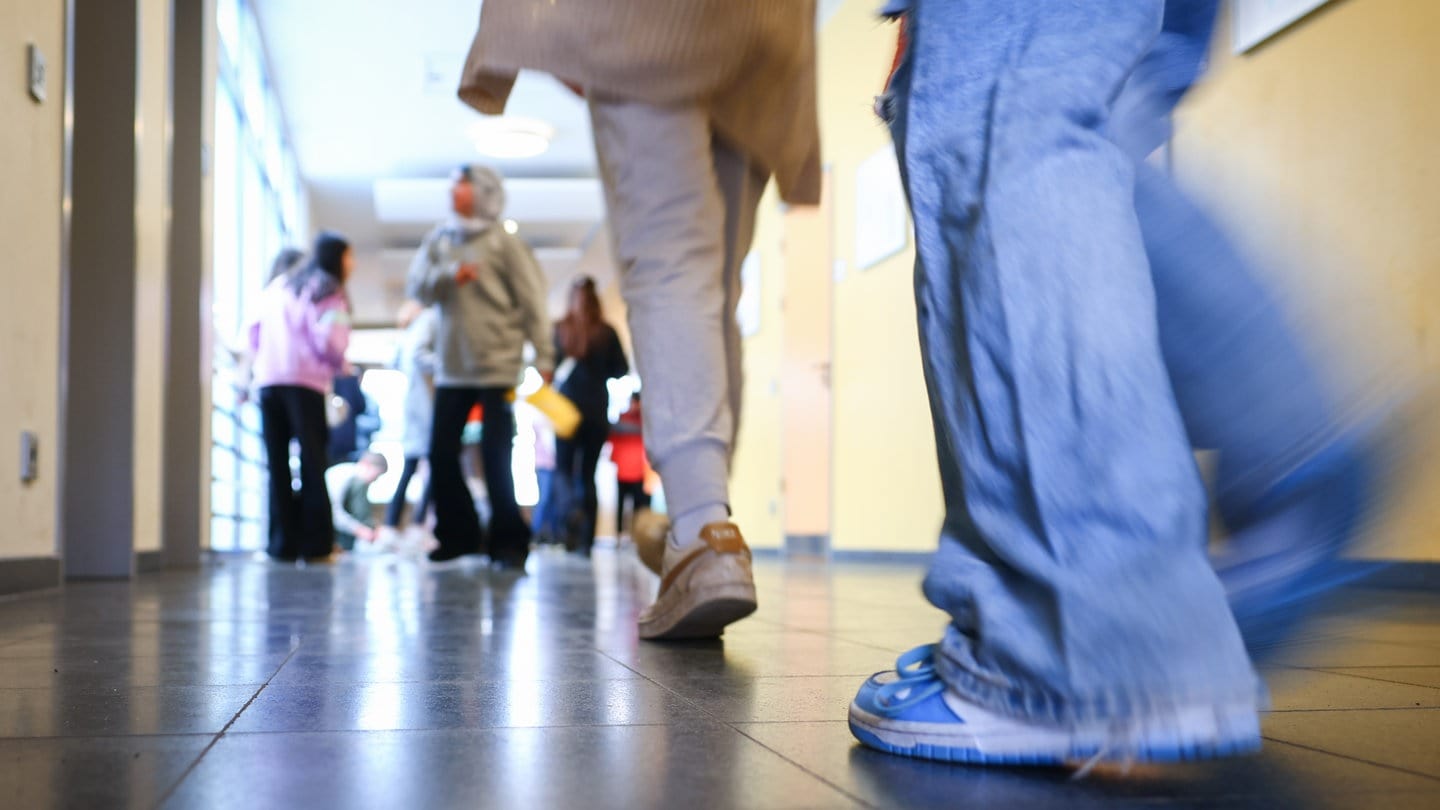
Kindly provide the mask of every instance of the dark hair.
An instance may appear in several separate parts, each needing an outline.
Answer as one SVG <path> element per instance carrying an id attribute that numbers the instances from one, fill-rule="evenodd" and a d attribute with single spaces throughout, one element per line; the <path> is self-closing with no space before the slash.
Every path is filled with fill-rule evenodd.
<path id="1" fill-rule="evenodd" d="M 332 231 L 321 231 L 316 238 L 312 253 L 313 263 L 338 280 L 343 280 L 343 259 L 350 246 L 344 236 Z"/>
<path id="2" fill-rule="evenodd" d="M 557 325 L 559 341 L 566 355 L 579 359 L 585 358 L 598 343 L 604 334 L 607 325 L 603 318 L 594 280 L 587 276 L 582 276 L 573 282 L 571 296 L 566 314 Z"/>
<path id="3" fill-rule="evenodd" d="M 280 278 L 287 276 L 299 267 L 304 258 L 303 251 L 292 247 L 288 247 L 281 250 L 272 263 L 270 271 L 266 281 L 267 285 Z"/>
<path id="4" fill-rule="evenodd" d="M 310 260 L 290 277 L 289 287 L 294 294 L 318 302 L 343 289 L 344 279 L 343 259 L 350 246 L 347 240 L 340 234 L 330 231 L 321 231 L 315 240 Z"/>

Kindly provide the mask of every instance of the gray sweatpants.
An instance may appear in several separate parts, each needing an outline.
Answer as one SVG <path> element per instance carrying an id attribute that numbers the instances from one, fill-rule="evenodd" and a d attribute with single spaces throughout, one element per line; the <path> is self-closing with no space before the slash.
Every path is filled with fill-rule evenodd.
<path id="1" fill-rule="evenodd" d="M 664 484 L 669 513 L 677 519 L 677 535 L 685 516 L 729 508 L 728 477 L 742 401 L 741 339 L 735 317 L 740 290 L 739 267 L 749 249 L 759 200 L 769 175 L 715 135 L 706 109 L 700 103 L 668 106 L 591 97 L 590 114 L 609 214 L 614 254 L 620 269 L 621 288 L 628 310 L 636 364 L 645 393 L 644 430 L 647 451 Z"/>

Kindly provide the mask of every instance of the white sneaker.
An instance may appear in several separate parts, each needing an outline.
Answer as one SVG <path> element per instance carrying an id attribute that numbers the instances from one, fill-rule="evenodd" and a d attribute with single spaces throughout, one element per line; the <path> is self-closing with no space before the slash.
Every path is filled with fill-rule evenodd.
<path id="1" fill-rule="evenodd" d="M 395 552 L 399 545 L 401 538 L 399 531 L 395 528 L 383 526 L 378 529 L 375 539 L 369 544 L 371 552 L 382 554 Z"/>
<path id="2" fill-rule="evenodd" d="M 1165 762 L 1212 758 L 1258 751 L 1261 742 L 1257 706 L 1253 700 L 1230 704 L 1181 706 L 1170 711 L 1131 720 L 1062 724 L 1019 719 L 990 711 L 949 690 L 934 671 L 933 644 L 906 652 L 897 662 L 896 670 L 876 674 L 864 683 L 848 711 L 851 732 L 863 745 L 893 754 L 929 760 L 1004 765 L 1057 765 L 1087 762 L 1085 768 L 1100 762 Z"/>
<path id="3" fill-rule="evenodd" d="M 639 636 L 645 639 L 689 639 L 718 637 L 727 625 L 753 613 L 757 606 L 750 552 L 738 528 L 733 523 L 723 522 L 705 525 L 696 541 L 678 548 L 667 542 L 664 548 L 660 591 L 654 604 L 641 613 L 639 620 Z"/>

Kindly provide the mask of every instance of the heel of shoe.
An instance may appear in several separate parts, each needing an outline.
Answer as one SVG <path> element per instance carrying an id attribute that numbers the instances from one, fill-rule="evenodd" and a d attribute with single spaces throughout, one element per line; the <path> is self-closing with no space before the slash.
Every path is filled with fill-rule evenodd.
<path id="1" fill-rule="evenodd" d="M 663 610 L 653 610 L 641 619 L 639 630 L 640 638 L 651 640 L 705 639 L 719 637 L 727 626 L 754 613 L 758 605 L 753 584 L 736 582 L 716 585 L 689 590 L 671 604 L 662 606 Z"/>

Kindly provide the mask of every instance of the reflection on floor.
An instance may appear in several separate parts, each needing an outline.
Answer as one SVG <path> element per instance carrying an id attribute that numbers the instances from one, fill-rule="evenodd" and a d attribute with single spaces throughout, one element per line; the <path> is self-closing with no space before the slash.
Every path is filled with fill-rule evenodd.
<path id="1" fill-rule="evenodd" d="M 1035 807 L 1440 807 L 1440 598 L 1435 594 L 1353 591 L 1270 669 L 1276 709 L 1265 720 L 1266 750 L 1250 759 L 1101 774 L 1076 782 L 1062 772 L 945 766 L 892 758 L 856 747 L 845 728 L 845 707 L 862 677 L 887 666 L 897 652 L 937 637 L 941 623 L 919 595 L 916 569 L 845 565 L 822 568 L 760 562 L 762 610 L 718 643 L 661 646 L 636 642 L 634 618 L 654 583 L 628 555 L 597 551 L 593 564 L 554 553 L 537 554 L 523 579 L 474 567 L 435 571 L 408 560 L 371 558 L 304 570 L 230 558 L 197 573 L 148 576 L 131 583 L 74 584 L 61 593 L 0 603 L 0 802 L 7 807 L 384 808 Z"/>

